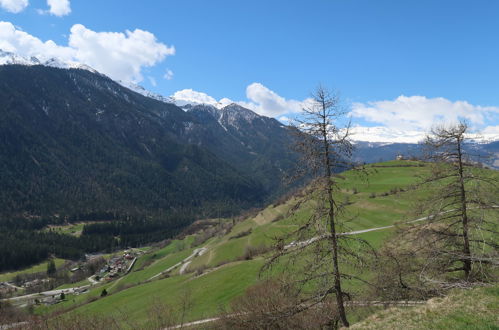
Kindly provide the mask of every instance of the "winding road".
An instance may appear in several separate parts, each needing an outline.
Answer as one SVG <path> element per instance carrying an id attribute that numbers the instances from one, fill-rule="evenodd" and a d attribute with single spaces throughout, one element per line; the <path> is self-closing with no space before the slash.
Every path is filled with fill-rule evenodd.
<path id="1" fill-rule="evenodd" d="M 194 257 L 203 255 L 208 249 L 205 247 L 201 247 L 203 248 L 198 248 L 193 251 L 193 253 L 186 258 L 172 266 L 148 279 L 152 280 L 162 275 L 170 272 L 174 269 L 180 266 L 182 266 L 180 270 L 179 271 L 180 275 L 184 273 L 187 267 L 192 261 Z"/>

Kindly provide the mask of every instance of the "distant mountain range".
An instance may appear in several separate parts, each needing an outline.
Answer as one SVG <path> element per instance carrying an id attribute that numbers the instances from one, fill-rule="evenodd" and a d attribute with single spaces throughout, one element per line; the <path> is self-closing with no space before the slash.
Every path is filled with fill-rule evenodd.
<path id="1" fill-rule="evenodd" d="M 274 119 L 259 115 L 236 104 L 218 108 L 211 105 L 200 104 L 174 105 L 172 99 L 150 92 L 137 85 L 116 82 L 85 65 L 62 62 L 55 59 L 42 60 L 22 57 L 12 53 L 0 51 L 0 201 L 2 205 L 0 217 L 41 215 L 52 216 L 119 213 L 160 216 L 166 212 L 190 212 L 196 217 L 226 214 L 245 208 L 262 205 L 284 192 L 288 187 L 283 184 L 283 179 L 295 163 L 296 157 L 289 150 L 291 139 L 286 126 Z M 354 159 L 360 162 L 375 162 L 394 158 L 399 154 L 407 157 L 420 155 L 420 145 L 401 143 L 371 143 L 358 141 Z M 485 162 L 489 167 L 499 168 L 499 141 L 487 144 L 475 144 L 468 146 L 481 155 L 493 155 Z"/>
<path id="2" fill-rule="evenodd" d="M 414 157 L 420 159 L 424 157 L 424 151 L 421 144 L 411 143 L 392 143 L 370 142 L 357 141 L 355 144 L 356 147 L 353 156 L 353 161 L 360 162 L 371 163 L 385 161 L 394 159 L 398 156 L 408 159 Z M 471 141 L 464 146 L 465 149 L 471 157 L 473 161 L 481 163 L 492 169 L 499 169 L 499 141 L 484 143 L 473 141 Z"/>

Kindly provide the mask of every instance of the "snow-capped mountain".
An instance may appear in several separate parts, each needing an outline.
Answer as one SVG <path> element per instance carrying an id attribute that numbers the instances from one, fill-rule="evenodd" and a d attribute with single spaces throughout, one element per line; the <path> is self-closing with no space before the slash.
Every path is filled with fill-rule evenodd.
<path id="1" fill-rule="evenodd" d="M 157 93 L 152 92 L 146 89 L 142 86 L 132 82 L 128 82 L 122 81 L 117 81 L 119 84 L 135 92 L 147 97 L 163 102 L 168 103 L 175 103 L 173 99 L 170 97 L 166 97 Z"/>
<path id="2" fill-rule="evenodd" d="M 205 123 L 210 122 L 214 130 L 209 138 L 206 134 L 201 138 L 195 138 L 195 134 L 188 137 L 189 141 L 198 144 L 206 144 L 208 140 L 213 140 L 213 134 L 223 137 L 222 133 L 213 133 L 218 130 L 222 130 L 239 140 L 236 144 L 243 145 L 251 154 L 258 154 L 258 143 L 267 143 L 263 141 L 256 142 L 258 136 L 268 136 L 269 132 L 279 135 L 279 139 L 284 140 L 283 125 L 274 119 L 259 115 L 254 112 L 235 103 L 230 104 L 227 98 L 225 102 L 197 103 L 193 100 L 183 99 L 176 100 L 172 97 L 167 97 L 150 91 L 135 83 L 120 81 L 114 81 L 122 86 L 145 97 L 169 104 L 174 104 Z M 352 137 L 357 147 L 356 158 L 360 161 L 371 162 L 392 159 L 398 154 L 409 155 L 420 155 L 418 144 L 424 137 L 425 133 L 421 131 L 395 130 L 380 126 L 376 127 L 362 127 L 358 126 L 351 129 Z M 72 61 L 65 61 L 57 58 L 27 57 L 0 49 L 0 65 L 7 65 L 12 64 L 17 65 L 34 66 L 38 65 L 63 69 L 82 69 L 110 79 L 87 65 Z M 488 147 L 491 141 L 497 141 L 499 136 L 493 132 L 476 138 L 475 144 Z M 128 100 L 128 95 L 108 86 L 123 97 Z M 488 163 L 495 167 L 499 166 L 496 158 Z M 219 143 L 211 146 L 214 150 L 223 144 Z M 494 148 L 495 156 L 498 152 Z M 232 163 L 239 163 L 235 159 Z M 91 99 L 91 94 L 86 96 Z M 103 113 L 100 109 L 97 113 Z M 231 149 L 226 146 L 225 150 Z M 199 136 L 203 135 L 198 132 Z"/>
<path id="3" fill-rule="evenodd" d="M 96 70 L 87 65 L 72 61 L 64 61 L 60 59 L 54 58 L 43 59 L 34 56 L 28 57 L 23 56 L 10 52 L 4 51 L 0 49 L 0 65 L 6 65 L 13 64 L 30 66 L 37 65 L 41 65 L 58 68 L 67 69 L 81 69 L 89 71 L 94 73 L 98 73 Z"/>
<path id="4" fill-rule="evenodd" d="M 0 49 L 0 65 L 25 65 L 27 66 L 40 65 L 57 68 L 66 69 L 80 69 L 103 75 L 91 67 L 87 65 L 73 61 L 66 61 L 56 58 L 52 58 L 44 59 L 33 56 L 29 57 L 22 56 L 15 53 L 4 51 Z M 135 92 L 147 97 L 166 103 L 174 103 L 173 99 L 161 95 L 147 90 L 143 87 L 132 82 L 116 81 L 119 84 Z"/>
<path id="5" fill-rule="evenodd" d="M 423 140 L 425 133 L 421 131 L 407 131 L 390 129 L 386 127 L 379 126 L 373 127 L 364 127 L 356 126 L 351 128 L 351 138 L 355 141 L 361 141 L 375 143 L 382 143 L 386 144 L 397 143 L 417 143 Z"/>
<path id="6" fill-rule="evenodd" d="M 230 126 L 235 129 L 239 129 L 243 125 L 251 124 L 255 120 L 264 119 L 270 120 L 270 118 L 263 116 L 257 114 L 251 110 L 243 107 L 235 103 L 233 103 L 220 108 L 209 104 L 187 104 L 179 107 L 185 111 L 193 113 L 207 113 L 212 117 L 227 131 Z M 272 121 L 276 121 L 273 118 Z"/>
<path id="7" fill-rule="evenodd" d="M 369 127 L 361 126 L 355 126 L 350 129 L 352 139 L 356 141 L 387 144 L 406 143 L 416 144 L 424 140 L 424 138 L 427 132 L 420 130 L 406 130 L 396 129 L 380 126 Z M 499 140 L 499 134 L 496 132 L 486 132 L 484 133 L 471 133 L 467 134 L 467 137 L 477 144 L 485 144 Z"/>

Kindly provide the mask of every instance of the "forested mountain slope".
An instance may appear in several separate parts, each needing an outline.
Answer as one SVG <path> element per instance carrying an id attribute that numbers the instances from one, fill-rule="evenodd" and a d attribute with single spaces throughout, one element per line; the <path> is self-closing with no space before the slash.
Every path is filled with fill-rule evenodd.
<path id="1" fill-rule="evenodd" d="M 213 123 L 173 105 L 142 96 L 97 73 L 76 69 L 62 69 L 40 66 L 0 65 L 0 173 L 2 216 L 7 217 L 26 215 L 84 217 L 90 214 L 116 214 L 149 215 L 162 214 L 181 209 L 209 212 L 235 212 L 242 208 L 258 205 L 278 189 L 268 182 L 276 182 L 276 173 L 281 171 L 278 163 L 274 169 L 270 157 L 278 158 L 285 148 L 286 130 L 275 121 L 252 113 L 256 121 L 274 121 L 269 131 L 254 133 L 266 140 L 266 148 L 274 151 L 252 155 L 253 150 L 245 150 L 240 141 L 219 125 L 219 132 L 213 129 Z M 279 140 L 274 141 L 272 129 L 279 129 Z M 245 133 L 249 141 L 253 132 L 249 128 Z M 249 155 L 257 160 L 251 161 Z"/>

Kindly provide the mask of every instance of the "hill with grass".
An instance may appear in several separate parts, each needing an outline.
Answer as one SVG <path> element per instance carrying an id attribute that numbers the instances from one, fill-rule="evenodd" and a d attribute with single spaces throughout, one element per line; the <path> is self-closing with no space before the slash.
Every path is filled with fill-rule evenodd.
<path id="1" fill-rule="evenodd" d="M 39 312 L 44 313 L 67 309 L 72 309 L 71 313 L 95 313 L 114 314 L 116 305 L 139 322 L 147 322 L 148 308 L 156 298 L 165 303 L 174 304 L 187 289 L 194 304 L 186 316 L 186 320 L 194 320 L 216 315 L 222 305 L 227 307 L 234 298 L 243 294 L 248 287 L 258 282 L 260 269 L 265 261 L 266 254 L 274 242 L 274 238 L 297 227 L 310 211 L 305 207 L 291 214 L 289 211 L 301 196 L 297 195 L 287 200 L 269 206 L 254 214 L 238 219 L 230 218 L 201 221 L 194 224 L 195 230 L 184 238 L 173 242 L 163 248 L 151 251 L 139 258 L 131 273 L 116 281 L 91 289 L 89 293 L 75 297 L 52 307 L 41 306 Z M 421 192 L 411 188 L 417 181 L 416 174 L 423 174 L 427 169 L 420 162 L 394 161 L 371 166 L 372 173 L 368 182 L 350 172 L 342 173 L 342 198 L 349 203 L 347 211 L 356 218 L 341 229 L 345 232 L 390 226 L 411 219 L 409 214 L 413 201 Z M 385 238 L 391 235 L 393 227 L 358 234 L 375 246 L 380 246 Z M 187 266 L 178 266 L 157 277 L 152 277 L 169 269 L 191 255 L 194 249 L 205 248 L 205 252 L 192 258 Z M 109 294 L 104 298 L 98 298 L 104 287 Z"/>
<path id="2" fill-rule="evenodd" d="M 421 306 L 410 308 L 390 308 L 381 312 L 376 313 L 363 321 L 351 326 L 352 329 L 455 329 L 497 329 L 499 322 L 499 286 L 492 286 L 467 290 L 456 290 L 444 297 L 434 298 L 430 300 L 425 304 Z"/>
<path id="3" fill-rule="evenodd" d="M 270 254 L 276 238 L 297 228 L 310 213 L 310 204 L 303 204 L 295 211 L 296 204 L 304 197 L 301 192 L 253 213 L 235 218 L 219 218 L 197 221 L 175 240 L 150 248 L 138 258 L 130 272 L 116 279 L 102 280 L 78 293 L 67 293 L 65 299 L 54 305 L 34 305 L 35 314 L 47 316 L 57 314 L 70 319 L 81 317 L 112 318 L 122 325 L 140 328 L 154 325 L 160 314 L 170 316 L 170 325 L 216 317 L 223 311 L 230 312 L 232 302 L 244 295 L 247 289 L 264 279 L 278 275 L 284 269 L 278 267 L 269 272 L 262 272 L 262 268 Z M 406 222 L 416 220 L 412 211 L 417 200 L 427 195 L 427 191 L 417 185 L 420 176 L 428 173 L 429 167 L 426 163 L 415 161 L 391 161 L 367 166 L 369 174 L 368 179 L 350 171 L 342 173 L 338 177 L 341 183 L 340 199 L 346 206 L 339 232 L 367 240 L 375 249 L 380 249 L 389 238 L 393 237 L 399 227 Z M 372 300 L 368 286 L 361 281 L 346 281 L 345 286 L 359 300 Z M 374 311 L 370 309 L 354 312 L 351 317 L 352 321 L 360 321 Z M 32 297 L 23 303 L 33 303 L 36 298 Z M 368 279 L 373 275 L 366 272 L 364 279 Z M 497 176 L 497 172 L 489 171 L 490 175 Z M 108 295 L 101 296 L 104 289 Z M 294 244 L 290 239 L 287 244 Z"/>

